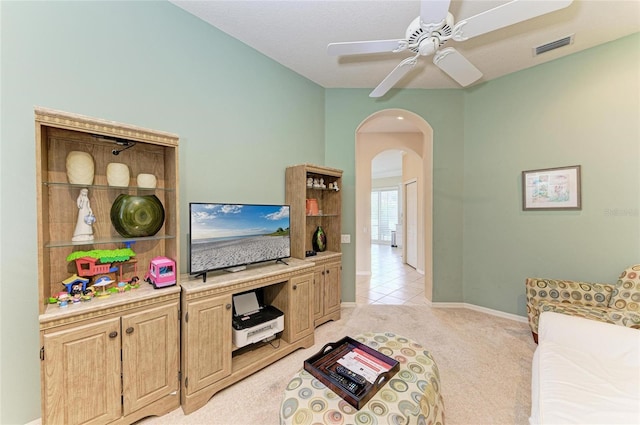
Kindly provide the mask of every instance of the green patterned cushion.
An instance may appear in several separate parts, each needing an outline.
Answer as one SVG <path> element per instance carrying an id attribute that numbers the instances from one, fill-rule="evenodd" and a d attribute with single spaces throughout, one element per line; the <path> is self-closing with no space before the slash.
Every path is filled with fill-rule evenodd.
<path id="1" fill-rule="evenodd" d="M 640 329 L 640 314 L 630 311 L 618 310 L 610 309 L 607 313 L 608 318 L 615 324 L 636 329 Z"/>
<path id="2" fill-rule="evenodd" d="M 614 309 L 634 312 L 640 315 L 640 265 L 635 265 L 625 270 L 620 276 L 614 288 L 609 305 L 610 308 Z"/>
<path id="3" fill-rule="evenodd" d="M 539 302 L 538 306 L 539 306 L 540 313 L 547 311 L 565 314 L 608 323 L 614 323 L 614 321 L 610 318 L 608 314 L 610 310 L 606 307 L 583 306 L 583 305 L 574 304 L 567 302 L 561 302 L 545 300 Z"/>
<path id="4" fill-rule="evenodd" d="M 581 306 L 591 306 L 605 309 L 608 307 L 614 286 L 608 284 L 594 283 L 552 279 L 534 278 L 527 278 L 525 283 L 526 287 L 527 305 L 527 313 L 530 326 L 533 332 L 537 333 L 539 317 L 540 312 L 542 311 L 539 304 L 545 301 L 553 303 L 571 304 Z"/>

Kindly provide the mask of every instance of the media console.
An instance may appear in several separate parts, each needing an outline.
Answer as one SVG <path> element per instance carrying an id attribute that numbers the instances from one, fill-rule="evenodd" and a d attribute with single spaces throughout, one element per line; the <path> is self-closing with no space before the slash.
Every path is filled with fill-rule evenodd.
<path id="1" fill-rule="evenodd" d="M 272 263 L 247 266 L 247 269 L 236 273 L 210 272 L 205 283 L 202 279 L 184 275 L 180 283 L 182 291 L 181 307 L 182 341 L 181 347 L 182 379 L 181 403 L 183 411 L 188 414 L 204 406 L 214 394 L 300 348 L 308 348 L 314 345 L 314 323 L 313 304 L 314 262 L 292 258 L 287 260 L 288 264 Z M 284 313 L 284 327 L 276 342 L 253 344 L 240 348 L 233 345 L 232 336 L 233 296 L 247 291 L 262 288 L 265 304 L 271 305 Z"/>

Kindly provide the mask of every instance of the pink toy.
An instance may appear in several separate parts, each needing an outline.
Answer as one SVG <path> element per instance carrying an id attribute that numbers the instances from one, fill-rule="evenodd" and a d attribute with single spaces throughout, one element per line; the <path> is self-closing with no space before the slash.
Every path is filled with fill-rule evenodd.
<path id="1" fill-rule="evenodd" d="M 163 256 L 159 256 L 154 258 L 150 261 L 149 268 L 144 280 L 152 284 L 155 289 L 176 285 L 177 282 L 176 273 L 176 266 L 175 261 Z"/>

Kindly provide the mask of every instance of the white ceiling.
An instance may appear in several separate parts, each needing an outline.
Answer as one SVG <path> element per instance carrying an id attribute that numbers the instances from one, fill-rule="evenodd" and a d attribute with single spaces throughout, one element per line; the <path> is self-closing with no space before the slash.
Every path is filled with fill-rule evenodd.
<path id="1" fill-rule="evenodd" d="M 419 13 L 421 2 L 397 0 L 231 0 L 171 0 L 171 2 L 301 75 L 326 88 L 375 88 L 402 59 L 412 55 L 406 52 L 332 57 L 327 55 L 326 48 L 330 42 L 394 39 L 404 38 L 407 26 Z M 640 0 L 575 0 L 567 8 L 482 35 L 464 42 L 449 41 L 446 46 L 454 46 L 484 74 L 475 85 L 629 35 L 640 31 Z M 457 84 L 432 63 L 431 58 L 420 58 L 419 65 L 397 84 L 396 88 L 460 88 Z M 467 0 L 452 0 L 449 10 L 454 16 L 456 22 L 502 4 L 507 1 Z M 387 116 L 384 121 L 377 121 L 361 131 L 417 131 L 410 125 Z M 532 48 L 574 34 L 573 44 L 533 57 Z M 549 0 L 520 0 L 525 1 L 553 1 Z"/>

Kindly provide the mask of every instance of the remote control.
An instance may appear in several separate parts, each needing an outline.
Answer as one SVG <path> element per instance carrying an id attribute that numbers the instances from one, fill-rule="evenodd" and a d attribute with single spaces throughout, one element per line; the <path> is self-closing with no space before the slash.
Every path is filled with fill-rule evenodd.
<path id="1" fill-rule="evenodd" d="M 341 375 L 351 380 L 359 385 L 363 385 L 367 382 L 365 378 L 362 376 L 356 373 L 341 365 L 340 365 L 336 367 L 336 372 Z"/>
<path id="2" fill-rule="evenodd" d="M 331 370 L 328 370 L 327 372 L 329 376 L 339 383 L 343 387 L 355 395 L 359 389 L 359 385 L 354 382 Z"/>

